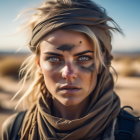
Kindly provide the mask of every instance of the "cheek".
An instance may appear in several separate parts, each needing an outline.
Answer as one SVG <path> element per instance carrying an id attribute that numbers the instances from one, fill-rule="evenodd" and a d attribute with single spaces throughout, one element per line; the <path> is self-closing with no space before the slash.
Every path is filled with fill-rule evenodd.
<path id="1" fill-rule="evenodd" d="M 90 81 L 91 81 L 90 84 L 90 85 L 89 89 L 90 93 L 94 90 L 97 84 L 97 75 L 98 74 L 94 73 L 93 74 Z"/>
<path id="2" fill-rule="evenodd" d="M 44 78 L 46 86 L 48 89 L 48 91 L 51 87 L 52 88 L 54 89 L 55 84 L 59 82 L 60 76 L 61 76 L 59 72 L 59 67 L 57 66 L 53 66 L 53 67 L 49 64 L 47 62 L 43 62 L 41 66 L 43 75 L 44 75 Z"/>
<path id="3" fill-rule="evenodd" d="M 94 64 L 95 63 L 91 64 L 91 65 L 87 67 L 83 66 L 79 66 L 79 71 L 81 74 L 81 79 L 83 82 L 85 89 L 85 90 L 87 94 L 91 93 L 94 89 L 96 85 L 97 81 L 97 75 L 96 68 Z"/>
<path id="4" fill-rule="evenodd" d="M 88 81 L 88 83 L 91 82 L 91 81 L 96 73 L 96 69 L 94 63 L 88 66 L 84 66 L 78 65 L 77 64 L 78 70 L 80 74 L 84 79 L 84 81 Z M 86 78 L 85 79 L 85 77 L 86 77 Z M 82 78 L 82 80 L 83 80 L 83 79 Z"/>
<path id="5" fill-rule="evenodd" d="M 91 65 L 87 67 L 83 66 L 79 66 L 79 67 L 82 71 L 86 73 L 90 73 L 92 76 L 93 74 L 96 70 L 95 68 L 95 64 L 94 63 L 92 64 Z"/>

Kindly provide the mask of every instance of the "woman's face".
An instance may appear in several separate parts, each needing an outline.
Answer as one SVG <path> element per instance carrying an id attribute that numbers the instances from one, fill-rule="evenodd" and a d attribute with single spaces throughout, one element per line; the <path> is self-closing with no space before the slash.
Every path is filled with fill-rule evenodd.
<path id="1" fill-rule="evenodd" d="M 96 85 L 97 79 L 97 68 L 95 68 L 94 53 L 94 47 L 87 37 L 87 36 L 81 33 L 72 31 L 57 30 L 44 37 L 42 40 L 40 44 L 40 56 L 37 60 L 38 69 L 41 74 L 43 74 L 46 86 L 48 90 L 52 95 L 53 99 L 57 100 L 61 103 L 66 106 L 70 106 L 77 105 L 86 99 L 89 95 L 94 89 Z"/>

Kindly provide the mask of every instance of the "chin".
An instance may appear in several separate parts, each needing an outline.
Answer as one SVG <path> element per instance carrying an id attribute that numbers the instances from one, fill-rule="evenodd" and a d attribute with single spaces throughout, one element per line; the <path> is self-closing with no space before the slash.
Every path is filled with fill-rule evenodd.
<path id="1" fill-rule="evenodd" d="M 78 99 L 73 98 L 75 97 L 71 97 L 63 99 L 63 101 L 61 103 L 65 106 L 74 106 L 78 105 L 81 101 Z"/>

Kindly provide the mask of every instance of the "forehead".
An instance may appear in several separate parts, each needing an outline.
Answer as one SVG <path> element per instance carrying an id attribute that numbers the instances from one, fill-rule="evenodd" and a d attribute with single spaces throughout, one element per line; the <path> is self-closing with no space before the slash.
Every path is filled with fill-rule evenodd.
<path id="1" fill-rule="evenodd" d="M 41 51 L 45 51 L 50 50 L 55 51 L 59 51 L 59 49 L 56 49 L 59 47 L 63 45 L 68 46 L 66 45 L 73 46 L 72 50 L 76 51 L 77 50 L 79 50 L 80 51 L 88 49 L 89 50 L 93 50 L 93 45 L 88 37 L 84 34 L 79 32 L 73 31 L 67 31 L 59 29 L 60 30 L 57 30 L 51 33 L 43 38 L 40 43 Z"/>

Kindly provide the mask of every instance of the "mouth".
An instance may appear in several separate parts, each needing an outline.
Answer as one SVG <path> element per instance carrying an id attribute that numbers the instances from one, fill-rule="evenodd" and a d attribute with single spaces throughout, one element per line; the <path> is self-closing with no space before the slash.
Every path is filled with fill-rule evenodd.
<path id="1" fill-rule="evenodd" d="M 65 86 L 60 87 L 60 91 L 64 92 L 62 93 L 71 94 L 76 93 L 80 90 L 82 89 L 76 86 L 68 85 L 67 85 Z"/>
<path id="2" fill-rule="evenodd" d="M 68 89 L 61 89 L 60 91 L 65 94 L 75 94 L 81 90 L 82 89 L 70 89 L 66 88 Z"/>

